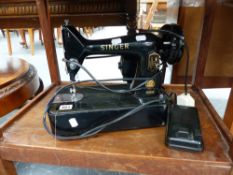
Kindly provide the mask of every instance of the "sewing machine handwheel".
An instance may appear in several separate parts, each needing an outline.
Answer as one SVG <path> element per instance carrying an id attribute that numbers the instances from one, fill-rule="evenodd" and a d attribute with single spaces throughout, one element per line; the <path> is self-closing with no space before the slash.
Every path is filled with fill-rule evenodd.
<path id="1" fill-rule="evenodd" d="M 136 60 L 134 55 L 124 55 L 122 56 L 121 57 L 119 65 L 119 69 L 120 69 L 123 76 L 123 78 L 133 78 L 135 75 L 137 67 L 137 58 Z M 132 81 L 126 81 L 129 83 Z"/>
<path id="2" fill-rule="evenodd" d="M 169 45 L 165 45 L 164 50 L 162 55 L 162 59 L 170 64 L 174 64 L 178 62 L 179 62 L 182 57 L 184 45 L 184 42 L 177 37 L 171 34 L 164 32 L 163 34 L 162 32 L 162 37 L 163 43 L 172 43 Z M 176 24 L 167 24 L 163 26 L 162 25 L 161 30 L 170 31 L 180 36 L 183 36 L 183 34 L 182 30 L 180 26 Z"/>

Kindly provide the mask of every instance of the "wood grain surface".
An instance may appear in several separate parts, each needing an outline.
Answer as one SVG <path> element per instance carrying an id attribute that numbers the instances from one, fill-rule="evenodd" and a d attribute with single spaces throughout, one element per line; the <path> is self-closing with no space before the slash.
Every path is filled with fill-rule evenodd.
<path id="1" fill-rule="evenodd" d="M 24 104 L 27 100 L 31 98 L 37 93 L 40 86 L 40 82 L 37 73 L 36 69 L 31 65 L 25 61 L 21 59 L 13 59 L 1 58 L 0 61 L 1 61 L 0 68 L 0 117 L 6 114 L 16 108 Z"/>
<path id="2" fill-rule="evenodd" d="M 182 27 L 186 41 L 188 45 L 190 54 L 190 66 L 188 75 L 190 76 L 192 75 L 195 62 L 198 53 L 202 28 L 203 19 L 204 11 L 204 7 L 181 7 L 179 13 L 179 23 Z M 177 75 L 179 76 L 183 76 L 185 71 L 186 54 L 183 54 L 183 56 L 181 62 L 176 66 L 178 66 L 178 70 Z"/>
<path id="3" fill-rule="evenodd" d="M 0 158 L 0 174 L 3 175 L 15 175 L 17 174 L 16 169 L 13 162 L 5 160 L 1 160 Z"/>
<path id="4" fill-rule="evenodd" d="M 140 2 L 136 0 L 49 0 L 48 9 L 51 15 L 51 23 L 53 27 L 59 27 L 63 24 L 65 19 L 69 19 L 72 24 L 79 27 L 94 26 L 127 25 L 127 14 L 132 14 L 132 11 L 136 15 L 138 9 L 136 4 Z M 40 10 L 36 4 L 35 0 L 0 0 L 0 26 L 3 28 L 14 28 L 18 27 L 29 28 L 31 27 L 38 28 L 40 27 L 38 13 L 39 9 Z"/>
<path id="5" fill-rule="evenodd" d="M 207 0 L 205 2 L 204 12 L 203 21 L 203 23 L 201 37 L 200 41 L 199 50 L 195 65 L 194 70 L 194 72 L 192 84 L 193 84 L 197 87 L 202 87 L 202 85 L 204 74 L 206 63 L 207 58 L 209 49 L 211 34 L 212 34 L 213 24 L 217 6 L 217 1 Z"/>
<path id="6" fill-rule="evenodd" d="M 51 26 L 50 18 L 50 14 L 48 10 L 48 5 L 46 0 L 36 0 L 40 22 L 40 24 L 44 40 L 44 42 L 46 53 L 49 69 L 49 70 L 51 81 L 57 83 L 57 84 L 60 83 L 60 75 L 58 65 L 57 55 L 56 52 L 54 40 L 53 29 Z"/>
<path id="7" fill-rule="evenodd" d="M 76 166 L 88 168 L 97 168 L 115 171 L 151 174 L 215 174 L 229 174 L 232 164 L 230 157 L 228 155 L 228 147 L 225 141 L 214 124 L 211 115 L 202 100 L 196 93 L 192 92 L 193 97 L 196 99 L 196 105 L 199 111 L 204 143 L 204 151 L 200 153 L 187 152 L 170 149 L 165 146 L 165 128 L 163 127 L 135 130 L 103 133 L 91 138 L 72 141 L 58 141 L 51 137 L 44 129 L 42 125 L 42 118 L 44 109 L 49 99 L 54 93 L 56 87 L 42 97 L 39 98 L 29 110 L 24 111 L 24 115 L 18 115 L 16 120 L 2 130 L 2 134 L 0 152 L 3 159 L 27 162 L 32 162 L 45 163 L 59 165 Z M 168 87 L 169 91 L 181 92 L 181 87 L 172 86 Z"/>
<path id="8" fill-rule="evenodd" d="M 231 87 L 233 80 L 233 54 L 232 50 L 233 42 L 233 25 L 232 21 L 233 15 L 233 8 L 232 1 L 226 2 L 227 1 L 207 0 L 205 2 L 205 7 L 181 7 L 179 17 L 179 22 L 183 29 L 188 45 L 190 49 L 190 58 L 189 81 L 191 83 L 193 72 L 195 71 L 198 77 L 196 82 L 203 88 L 218 88 Z M 183 83 L 184 81 L 185 59 L 183 58 L 180 63 L 174 66 L 172 81 L 172 83 Z M 201 41 L 200 43 L 200 37 L 202 34 Z"/>
<path id="9" fill-rule="evenodd" d="M 218 5 L 216 12 L 214 21 L 212 34 L 210 39 L 210 43 L 209 47 L 208 54 L 205 71 L 204 74 L 206 77 L 216 76 L 217 77 L 228 77 L 232 79 L 232 84 L 233 82 L 233 6 L 225 5 Z"/>
<path id="10" fill-rule="evenodd" d="M 0 61 L 1 62 L 0 67 L 0 88 L 2 88 L 6 86 L 11 83 L 12 80 L 14 80 L 23 75 L 27 72 L 29 68 L 29 64 L 26 61 L 19 59 L 1 58 Z"/>
<path id="11" fill-rule="evenodd" d="M 195 60 L 197 59 L 197 55 L 199 50 L 200 39 L 201 35 L 203 20 L 204 11 L 204 7 L 203 6 L 197 7 L 186 7 L 182 6 L 179 10 L 178 24 L 181 26 L 189 49 L 190 58 L 189 59 L 188 81 L 191 85 L 192 81 L 192 77 L 195 64 Z M 172 81 L 172 83 L 184 83 L 184 78 L 186 63 L 186 57 L 187 57 L 186 53 L 184 53 L 179 63 L 173 66 Z"/>
<path id="12" fill-rule="evenodd" d="M 233 136 L 233 84 L 231 90 L 229 97 L 226 110 L 225 113 L 224 118 L 223 120 L 227 127 L 230 131 Z"/>

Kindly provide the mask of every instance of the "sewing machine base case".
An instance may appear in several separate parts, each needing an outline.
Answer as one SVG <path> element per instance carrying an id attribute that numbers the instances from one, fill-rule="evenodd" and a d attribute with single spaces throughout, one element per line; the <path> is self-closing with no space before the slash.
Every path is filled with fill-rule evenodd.
<path id="1" fill-rule="evenodd" d="M 142 100 L 145 102 L 149 100 L 161 98 L 161 94 L 153 95 L 145 95 L 140 99 L 134 94 L 118 94 L 106 91 L 107 90 L 97 90 L 89 88 L 83 88 L 81 89 L 77 89 L 77 93 L 81 94 L 84 96 L 80 101 L 74 102 L 69 101 L 71 100 L 63 99 L 57 102 L 55 99 L 50 107 L 48 114 L 51 127 L 54 134 L 56 128 L 56 135 L 63 136 L 72 136 L 79 135 L 88 130 L 94 127 L 112 120 L 126 113 L 141 104 L 140 101 Z M 167 112 L 167 105 L 164 105 L 163 101 L 146 106 L 144 109 L 120 121 L 105 128 L 103 131 L 114 131 L 134 129 L 163 126 L 166 124 Z M 67 89 L 59 93 L 61 96 L 65 94 L 69 94 L 69 90 Z M 119 87 L 119 86 L 114 85 L 114 88 Z M 64 105 L 67 108 L 69 109 L 64 109 Z M 142 93 L 146 93 L 143 90 Z"/>

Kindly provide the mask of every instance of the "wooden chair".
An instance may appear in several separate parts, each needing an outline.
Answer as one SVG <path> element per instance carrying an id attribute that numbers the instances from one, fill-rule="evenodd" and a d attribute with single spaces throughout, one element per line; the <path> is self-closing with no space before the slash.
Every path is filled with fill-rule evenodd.
<path id="1" fill-rule="evenodd" d="M 146 14 L 145 21 L 142 19 L 144 18 L 142 14 L 142 16 L 140 16 L 139 22 L 140 20 L 139 24 L 139 28 L 146 29 L 152 28 L 151 27 L 151 23 L 154 15 L 156 11 L 163 10 L 167 10 L 167 0 L 145 0 L 141 1 L 142 4 L 146 4 Z"/>
<path id="2" fill-rule="evenodd" d="M 5 32 L 2 28 L 1 31 L 4 38 L 5 36 Z"/>
<path id="3" fill-rule="evenodd" d="M 18 31 L 19 35 L 20 35 L 21 39 L 22 40 L 20 44 L 21 44 L 26 48 L 28 48 L 27 41 L 26 42 L 25 32 L 28 32 L 29 35 L 30 45 L 31 54 L 33 55 L 35 54 L 34 37 L 34 33 L 35 29 L 33 28 L 26 28 L 28 29 L 20 28 L 22 29 L 17 29 L 14 31 Z M 5 29 L 7 41 L 8 49 L 8 54 L 11 55 L 12 55 L 13 51 L 12 53 L 12 45 L 11 41 L 10 30 L 13 30 L 11 29 Z M 39 28 L 39 39 L 41 42 L 41 44 L 43 44 L 42 35 L 41 36 L 41 31 Z"/>
<path id="4" fill-rule="evenodd" d="M 11 39 L 10 32 L 16 32 L 17 36 L 18 34 L 16 30 L 8 29 L 4 29 L 6 30 L 2 30 L 3 35 L 5 38 L 5 35 L 7 40 L 8 54 L 11 55 L 12 55 L 12 50 Z"/>
<path id="5" fill-rule="evenodd" d="M 6 32 L 7 44 L 8 50 L 8 54 L 11 55 L 12 55 L 12 50 L 11 43 L 10 34 L 9 30 L 5 30 L 4 32 Z"/>

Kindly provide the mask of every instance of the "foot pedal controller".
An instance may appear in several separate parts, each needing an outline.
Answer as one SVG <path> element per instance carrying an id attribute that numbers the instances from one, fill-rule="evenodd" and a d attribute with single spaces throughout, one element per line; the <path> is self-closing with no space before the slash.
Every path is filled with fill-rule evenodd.
<path id="1" fill-rule="evenodd" d="M 167 146 L 183 150 L 198 151 L 200 151 L 199 152 L 203 150 L 203 142 L 202 138 L 200 125 L 198 112 L 196 108 L 192 107 L 173 105 L 169 111 L 167 122 L 167 126 L 166 137 L 165 141 Z"/>

